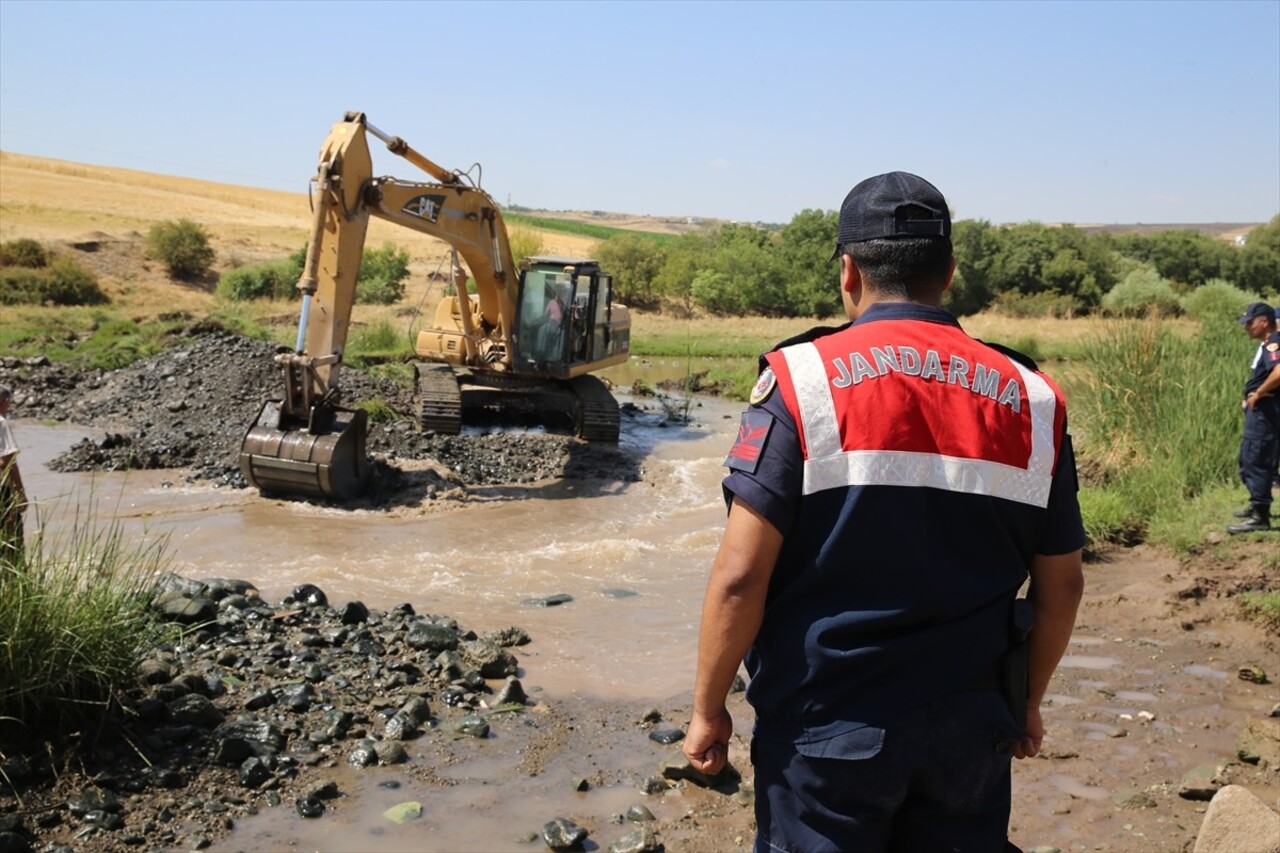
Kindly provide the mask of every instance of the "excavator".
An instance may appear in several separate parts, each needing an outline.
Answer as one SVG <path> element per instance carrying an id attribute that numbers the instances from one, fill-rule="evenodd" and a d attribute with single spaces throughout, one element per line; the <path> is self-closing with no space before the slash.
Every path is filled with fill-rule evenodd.
<path id="1" fill-rule="evenodd" d="M 618 403 L 594 372 L 628 360 L 631 319 L 625 306 L 612 303 L 612 278 L 592 259 L 549 256 L 526 258 L 517 269 L 498 204 L 465 172 L 445 170 L 397 137 L 383 133 L 358 112 L 349 112 L 332 128 L 321 149 L 313 190 L 313 221 L 300 281 L 301 309 L 295 347 L 274 357 L 283 372 L 283 395 L 265 400 L 242 440 L 238 463 L 247 482 L 262 492 L 349 500 L 364 491 L 369 477 L 366 412 L 343 405 L 340 373 L 370 215 L 441 239 L 452 247 L 452 289 L 435 308 L 432 326 L 418 332 L 414 345 L 417 414 L 423 429 L 445 434 L 459 434 L 465 414 L 484 409 L 505 413 L 532 411 L 546 421 L 564 419 L 583 440 L 617 443 L 619 431 Z M 388 150 L 425 172 L 432 181 L 413 182 L 373 175 L 369 135 L 385 143 Z"/>

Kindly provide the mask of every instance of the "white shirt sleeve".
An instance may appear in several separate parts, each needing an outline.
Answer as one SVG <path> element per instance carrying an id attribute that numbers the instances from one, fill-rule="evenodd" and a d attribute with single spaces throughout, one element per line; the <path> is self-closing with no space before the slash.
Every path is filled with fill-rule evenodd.
<path id="1" fill-rule="evenodd" d="M 5 418 L 0 417 L 0 458 L 15 455 L 20 451 L 14 439 L 8 423 Z"/>

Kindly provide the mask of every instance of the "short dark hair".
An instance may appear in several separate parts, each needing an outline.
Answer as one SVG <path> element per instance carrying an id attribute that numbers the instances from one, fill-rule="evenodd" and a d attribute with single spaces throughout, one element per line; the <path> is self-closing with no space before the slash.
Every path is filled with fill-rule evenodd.
<path id="1" fill-rule="evenodd" d="M 953 254 L 951 238 L 927 237 L 901 237 L 892 239 L 878 239 L 841 245 L 841 254 L 848 254 L 871 286 L 884 294 L 915 298 L 933 295 L 940 291 L 945 282 Z"/>

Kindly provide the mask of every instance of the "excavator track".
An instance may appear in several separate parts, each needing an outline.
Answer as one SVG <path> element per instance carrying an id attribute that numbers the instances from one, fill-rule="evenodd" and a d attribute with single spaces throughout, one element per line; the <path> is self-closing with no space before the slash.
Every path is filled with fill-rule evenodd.
<path id="1" fill-rule="evenodd" d="M 461 431 L 462 419 L 462 405 L 460 388 L 452 368 L 446 364 L 418 364 L 416 369 L 417 375 L 417 395 L 419 402 L 420 428 L 442 434 L 456 435 Z"/>
<path id="2" fill-rule="evenodd" d="M 576 426 L 579 437 L 587 441 L 617 443 L 619 437 L 620 425 L 619 407 L 616 400 L 601 380 L 591 375 L 582 375 L 570 380 L 569 385 L 577 400 Z"/>

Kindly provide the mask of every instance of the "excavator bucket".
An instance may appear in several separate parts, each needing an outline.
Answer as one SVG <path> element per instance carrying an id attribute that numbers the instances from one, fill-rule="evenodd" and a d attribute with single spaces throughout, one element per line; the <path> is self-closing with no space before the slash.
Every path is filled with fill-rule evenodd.
<path id="1" fill-rule="evenodd" d="M 344 500 L 358 496 L 366 486 L 369 470 L 366 456 L 367 414 L 363 410 L 329 409 L 313 418 L 313 423 L 296 429 L 282 428 L 281 400 L 267 400 L 245 435 L 239 457 L 241 471 L 248 482 L 264 493 L 302 494 Z"/>

